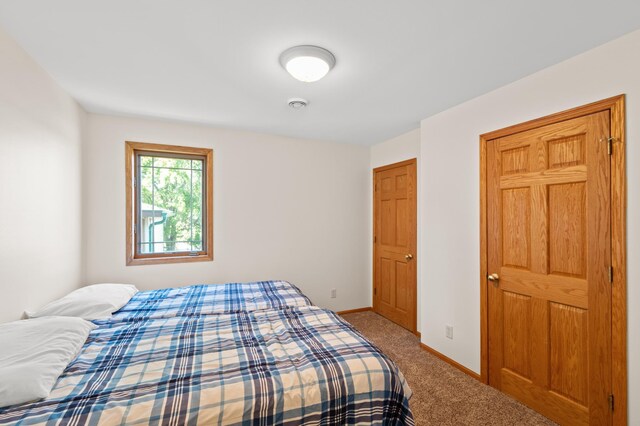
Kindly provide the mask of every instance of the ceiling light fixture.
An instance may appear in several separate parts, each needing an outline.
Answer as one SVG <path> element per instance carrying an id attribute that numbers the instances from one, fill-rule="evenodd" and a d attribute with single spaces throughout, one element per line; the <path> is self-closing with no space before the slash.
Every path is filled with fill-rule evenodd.
<path id="1" fill-rule="evenodd" d="M 314 82 L 319 80 L 325 76 L 335 65 L 336 61 L 335 56 L 327 50 L 320 47 L 308 45 L 302 45 L 289 48 L 280 55 L 280 63 L 292 76 L 298 80 L 305 82 Z"/>

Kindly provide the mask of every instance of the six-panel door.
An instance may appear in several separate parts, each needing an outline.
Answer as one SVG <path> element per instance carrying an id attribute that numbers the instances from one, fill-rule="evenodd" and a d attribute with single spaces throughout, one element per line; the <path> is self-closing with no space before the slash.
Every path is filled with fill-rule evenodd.
<path id="1" fill-rule="evenodd" d="M 611 385 L 611 291 L 608 274 L 611 263 L 610 206 L 610 162 L 606 142 L 610 131 L 609 111 L 590 115 L 489 141 L 487 145 L 487 168 L 488 274 L 497 273 L 500 280 L 488 284 L 489 383 L 562 424 L 606 424 L 610 422 L 608 401 Z"/>
<path id="2" fill-rule="evenodd" d="M 374 170 L 374 297 L 373 306 L 375 311 L 411 331 L 416 332 L 416 169 L 415 160 Z"/>

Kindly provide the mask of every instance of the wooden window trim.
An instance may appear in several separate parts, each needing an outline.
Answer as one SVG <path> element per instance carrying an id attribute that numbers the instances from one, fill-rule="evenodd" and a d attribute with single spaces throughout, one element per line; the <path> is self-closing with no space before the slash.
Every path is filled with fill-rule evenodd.
<path id="1" fill-rule="evenodd" d="M 627 425 L 628 404 L 627 339 L 627 295 L 626 224 L 626 171 L 625 106 L 625 95 L 623 94 L 586 105 L 484 134 L 480 136 L 480 277 L 481 319 L 480 323 L 481 333 L 481 371 L 480 380 L 488 385 L 488 352 L 487 283 L 487 164 L 487 142 L 494 139 L 555 123 L 603 111 L 609 111 L 610 115 L 611 137 L 614 138 L 611 163 L 611 227 L 613 280 L 611 297 L 612 311 L 612 393 L 615 397 L 615 408 L 612 415 L 613 425 Z"/>
<path id="2" fill-rule="evenodd" d="M 140 265 L 213 261 L 213 149 L 169 145 L 126 141 L 125 146 L 125 179 L 126 201 L 126 266 Z M 136 200 L 134 180 L 136 175 L 135 163 L 136 159 L 136 153 L 142 151 L 182 155 L 197 155 L 205 158 L 204 170 L 206 170 L 205 183 L 206 188 L 205 207 L 206 213 L 205 250 L 196 255 L 181 253 L 136 254 L 135 245 L 136 241 L 135 230 Z"/>

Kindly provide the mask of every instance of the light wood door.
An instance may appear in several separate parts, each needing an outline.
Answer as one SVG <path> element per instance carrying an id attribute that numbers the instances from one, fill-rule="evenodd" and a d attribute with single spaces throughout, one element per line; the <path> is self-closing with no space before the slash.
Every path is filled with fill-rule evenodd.
<path id="1" fill-rule="evenodd" d="M 562 424 L 609 424 L 611 420 L 609 397 L 611 390 L 611 286 L 609 278 L 611 262 L 610 179 L 610 159 L 606 141 L 610 134 L 609 111 L 592 114 L 489 141 L 487 145 L 487 257 L 488 274 L 498 274 L 498 280 L 487 281 L 489 384 L 513 396 L 548 417 Z"/>
<path id="2" fill-rule="evenodd" d="M 414 159 L 404 162 L 374 169 L 374 288 L 373 305 L 374 311 L 407 329 L 416 333 L 416 311 L 417 307 L 416 288 L 416 163 Z"/>

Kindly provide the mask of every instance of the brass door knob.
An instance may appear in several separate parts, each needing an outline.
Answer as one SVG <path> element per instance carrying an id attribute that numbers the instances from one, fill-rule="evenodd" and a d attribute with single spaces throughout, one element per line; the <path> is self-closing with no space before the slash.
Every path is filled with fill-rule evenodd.
<path id="1" fill-rule="evenodd" d="M 495 273 L 488 275 L 486 278 L 494 284 L 494 286 L 497 286 L 499 281 L 499 275 L 496 273 Z"/>
<path id="2" fill-rule="evenodd" d="M 411 254 L 407 254 L 406 256 L 405 254 L 405 258 L 408 262 L 409 261 L 413 259 L 413 255 Z"/>

